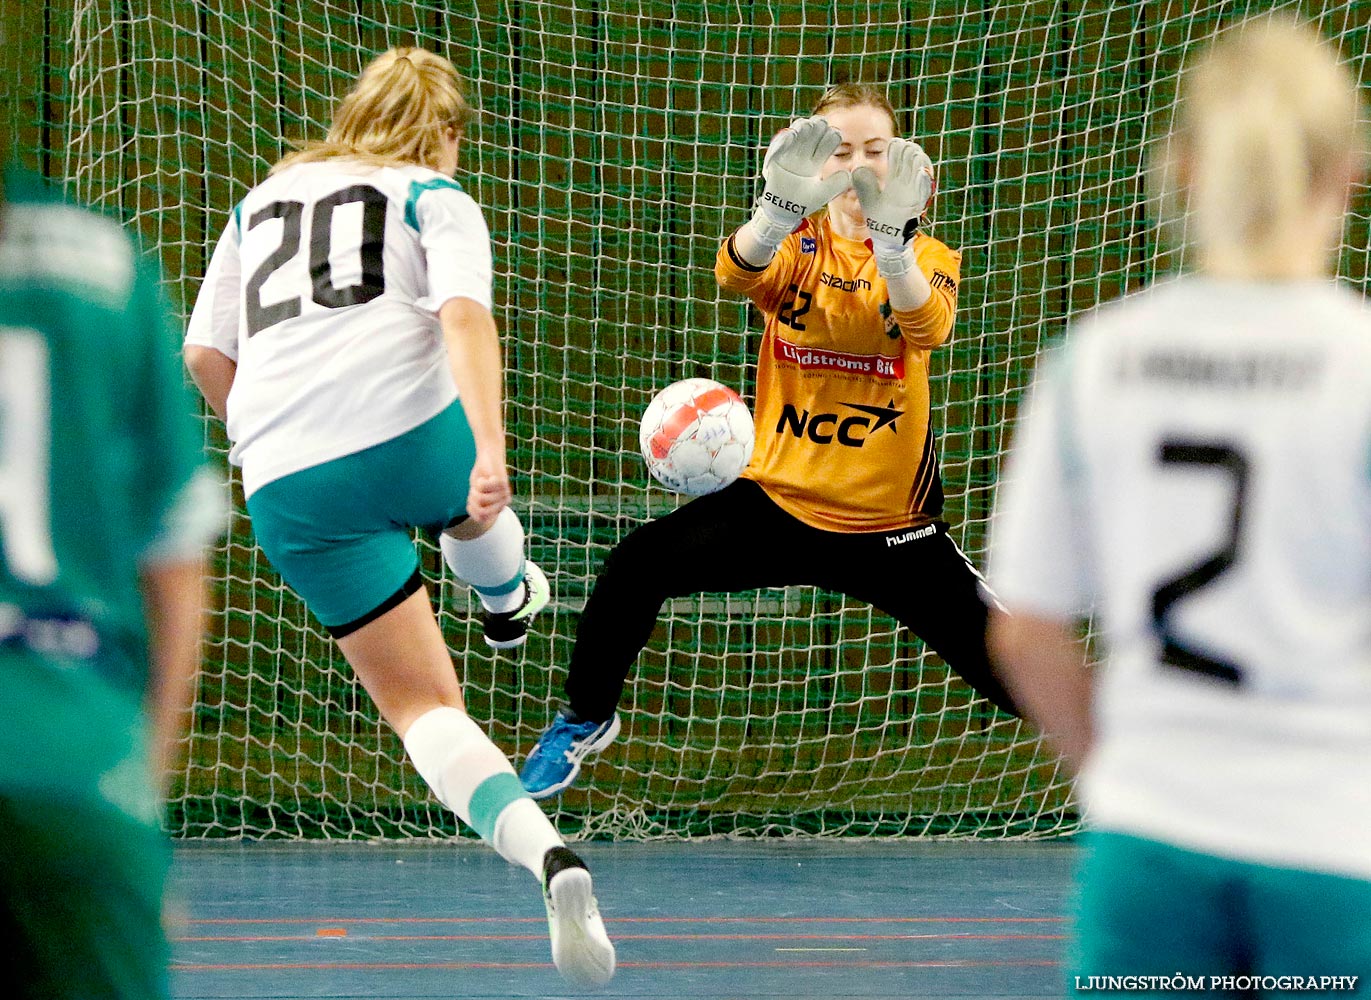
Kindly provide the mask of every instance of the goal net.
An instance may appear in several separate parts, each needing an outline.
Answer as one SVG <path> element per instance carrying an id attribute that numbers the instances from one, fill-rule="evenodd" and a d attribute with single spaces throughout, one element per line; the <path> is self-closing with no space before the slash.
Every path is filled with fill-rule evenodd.
<path id="1" fill-rule="evenodd" d="M 172 0 L 147 6 L 113 0 L 5 5 L 5 112 L 19 157 L 131 223 L 160 251 L 173 292 L 189 304 L 229 210 L 295 139 L 322 136 L 334 104 L 370 56 L 393 44 L 421 44 L 449 55 L 464 74 L 480 118 L 467 137 L 459 179 L 484 209 L 495 242 L 497 317 L 504 336 L 516 506 L 556 597 L 522 653 L 492 656 L 481 641 L 474 600 L 425 542 L 422 560 L 475 717 L 518 762 L 530 749 L 555 707 L 580 607 L 612 543 L 678 502 L 649 479 L 636 451 L 636 419 L 655 389 L 684 376 L 708 376 L 751 393 L 760 325 L 743 301 L 716 288 L 711 265 L 719 242 L 748 216 L 765 141 L 835 82 L 851 79 L 885 84 L 905 132 L 922 141 L 940 172 L 933 234 L 965 255 L 960 311 L 951 343 L 933 354 L 934 419 L 954 539 L 979 564 L 1008 428 L 1040 347 L 1073 312 L 1149 280 L 1162 260 L 1140 168 L 1147 138 L 1166 131 L 1180 59 L 1226 20 L 1270 4 L 892 2 L 791 0 L 448 0 Z M 996 713 L 890 618 L 837 594 L 794 588 L 671 601 L 631 680 L 624 707 L 624 734 L 554 807 L 567 833 L 632 838 L 726 835 L 1043 836 L 1073 831 L 1078 823 L 1065 775 L 1021 723 Z M 331 837 L 450 836 L 455 824 L 431 798 L 330 641 L 256 549 L 236 485 L 236 508 L 217 556 L 213 622 L 185 765 L 174 787 L 174 831 L 182 836 Z M 1351 2 L 1300 7 L 1359 61 L 1367 48 L 1366 14 Z M 1343 272 L 1364 283 L 1366 262 L 1349 254 Z M 223 455 L 222 430 L 207 420 L 207 441 Z"/>

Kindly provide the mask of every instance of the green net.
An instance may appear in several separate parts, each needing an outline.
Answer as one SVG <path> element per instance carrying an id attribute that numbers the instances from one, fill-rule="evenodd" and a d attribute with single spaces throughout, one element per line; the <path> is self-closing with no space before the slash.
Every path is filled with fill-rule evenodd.
<path id="1" fill-rule="evenodd" d="M 369 57 L 392 44 L 422 44 L 450 56 L 467 78 L 480 120 L 467 137 L 460 179 L 484 209 L 495 242 L 497 317 L 505 337 L 517 509 L 529 530 L 532 556 L 551 576 L 556 601 L 521 655 L 492 657 L 481 642 L 471 594 L 446 575 L 431 545 L 422 557 L 474 716 L 514 758 L 526 754 L 551 714 L 582 602 L 606 551 L 626 531 L 677 503 L 647 477 L 636 450 L 637 419 L 654 390 L 681 377 L 707 376 L 750 392 L 759 325 L 744 303 L 717 290 L 711 266 L 719 242 L 747 217 L 766 140 L 836 81 L 884 83 L 906 132 L 924 143 L 940 171 L 934 235 L 964 253 L 960 311 L 952 344 L 934 353 L 933 403 L 954 539 L 979 564 L 1007 430 L 1038 351 L 1072 312 L 1140 285 L 1168 264 L 1157 244 L 1141 168 L 1148 138 L 1165 133 L 1182 56 L 1227 20 L 1271 4 L 905 2 L 784 0 L 582 0 L 424 3 L 417 0 L 185 0 L 63 3 L 28 0 L 2 12 L 4 113 L 17 156 L 136 226 L 159 251 L 179 301 L 191 303 L 226 214 L 294 139 L 321 136 L 336 101 Z M 840 595 L 798 588 L 671 601 L 625 699 L 625 734 L 556 806 L 566 832 L 627 838 L 727 835 L 1057 835 L 1077 828 L 1066 777 L 1021 724 L 996 714 L 890 619 Z M 450 835 L 455 823 L 430 797 L 331 643 L 255 548 L 239 494 L 225 545 L 217 552 L 214 618 L 185 766 L 174 787 L 174 831 L 183 836 L 377 837 Z M 1366 4 L 1299 4 L 1360 70 L 1368 44 Z M 1365 205 L 1359 195 L 1342 273 L 1365 285 Z M 222 454 L 222 431 L 207 421 L 207 440 Z"/>

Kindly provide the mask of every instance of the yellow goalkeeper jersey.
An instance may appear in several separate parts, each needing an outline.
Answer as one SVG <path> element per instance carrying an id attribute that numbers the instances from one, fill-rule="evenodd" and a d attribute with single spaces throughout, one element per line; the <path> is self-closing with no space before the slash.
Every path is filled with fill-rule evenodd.
<path id="1" fill-rule="evenodd" d="M 821 529 L 846 532 L 890 530 L 927 523 L 942 512 L 943 496 L 930 417 L 928 362 L 930 351 L 948 340 L 954 320 L 961 255 L 923 233 L 912 243 L 916 261 L 933 286 L 931 299 L 914 311 L 892 311 L 886 286 L 865 243 L 835 234 L 825 214 L 818 222 L 787 238 L 770 264 L 762 270 L 749 265 L 737 254 L 732 237 L 718 250 L 715 273 L 721 287 L 748 295 L 766 317 L 758 365 L 755 412 L 757 438 L 753 458 L 743 475 L 757 482 L 778 505 L 805 523 Z"/>

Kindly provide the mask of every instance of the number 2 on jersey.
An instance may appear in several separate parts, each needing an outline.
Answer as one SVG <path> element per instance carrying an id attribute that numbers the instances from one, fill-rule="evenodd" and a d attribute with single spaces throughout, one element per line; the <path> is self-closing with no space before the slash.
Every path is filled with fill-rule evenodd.
<path id="1" fill-rule="evenodd" d="M 1158 453 L 1158 461 L 1164 466 L 1197 466 L 1217 469 L 1228 475 L 1233 483 L 1229 529 L 1223 546 L 1179 575 L 1163 583 L 1153 592 L 1152 615 L 1154 626 L 1162 643 L 1162 661 L 1170 666 L 1211 677 L 1235 686 L 1242 683 L 1244 673 L 1238 666 L 1210 656 L 1183 643 L 1171 630 L 1170 616 L 1178 602 L 1211 583 L 1233 566 L 1237 559 L 1243 519 L 1249 471 L 1247 459 L 1232 445 L 1203 442 L 1167 440 L 1162 443 Z"/>
<path id="2" fill-rule="evenodd" d="M 317 202 L 311 213 L 308 238 L 312 301 L 328 309 L 370 302 L 384 293 L 383 253 L 387 203 L 386 196 L 372 186 L 359 184 L 345 188 Z M 283 222 L 280 245 L 263 260 L 245 286 L 247 332 L 250 337 L 271 326 L 301 314 L 301 296 L 265 305 L 261 298 L 262 288 L 270 277 L 299 253 L 302 241 L 304 204 L 297 201 L 278 201 L 265 206 L 250 217 L 247 229 L 251 230 L 270 219 L 281 218 Z M 342 288 L 334 286 L 331 258 L 333 214 L 340 206 L 356 203 L 363 206 L 360 247 L 361 277 L 356 283 Z"/>

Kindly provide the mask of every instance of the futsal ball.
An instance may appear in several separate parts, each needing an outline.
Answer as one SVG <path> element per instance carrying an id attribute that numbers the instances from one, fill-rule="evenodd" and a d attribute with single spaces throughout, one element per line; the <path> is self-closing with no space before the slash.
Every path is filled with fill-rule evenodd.
<path id="1" fill-rule="evenodd" d="M 694 496 L 712 493 L 732 483 L 749 463 L 754 445 L 754 423 L 746 404 L 736 392 L 720 383 L 704 378 L 690 378 L 671 384 L 656 394 L 643 414 L 639 437 L 642 454 L 653 477 L 672 490 Z"/>

